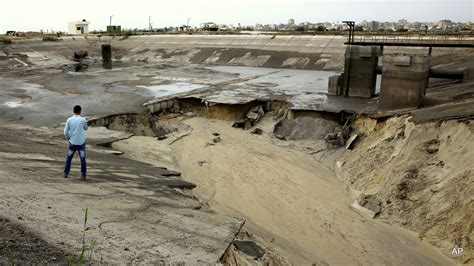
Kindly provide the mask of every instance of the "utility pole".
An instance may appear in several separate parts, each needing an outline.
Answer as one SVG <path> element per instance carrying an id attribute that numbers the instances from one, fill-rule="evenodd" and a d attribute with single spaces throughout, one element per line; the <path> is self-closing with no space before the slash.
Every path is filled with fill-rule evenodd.
<path id="1" fill-rule="evenodd" d="M 110 26 L 112 26 L 112 17 L 115 15 L 111 15 L 110 18 Z"/>
<path id="2" fill-rule="evenodd" d="M 151 20 L 151 16 L 149 16 L 149 30 L 151 33 L 152 29 Z"/>
<path id="3" fill-rule="evenodd" d="M 187 27 L 186 27 L 188 31 L 189 29 L 189 24 L 190 18 L 188 18 L 187 21 Z"/>

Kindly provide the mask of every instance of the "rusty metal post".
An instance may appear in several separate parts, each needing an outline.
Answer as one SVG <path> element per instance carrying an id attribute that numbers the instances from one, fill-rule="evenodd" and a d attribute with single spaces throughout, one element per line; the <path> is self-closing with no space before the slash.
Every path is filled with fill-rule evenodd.
<path id="1" fill-rule="evenodd" d="M 102 44 L 101 49 L 102 47 L 102 57 L 104 61 L 111 61 L 112 59 L 112 52 L 111 45 L 109 44 Z"/>
<path id="2" fill-rule="evenodd" d="M 112 52 L 111 45 L 109 44 L 102 44 L 101 49 L 102 49 L 103 67 L 107 69 L 111 69 L 112 67 Z"/>

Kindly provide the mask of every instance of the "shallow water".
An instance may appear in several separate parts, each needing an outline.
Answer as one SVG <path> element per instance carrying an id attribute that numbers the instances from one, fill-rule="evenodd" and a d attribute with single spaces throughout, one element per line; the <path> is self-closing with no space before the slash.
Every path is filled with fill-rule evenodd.
<path id="1" fill-rule="evenodd" d="M 24 104 L 18 101 L 8 101 L 3 104 L 4 105 L 11 108 L 16 108 L 24 105 Z"/>

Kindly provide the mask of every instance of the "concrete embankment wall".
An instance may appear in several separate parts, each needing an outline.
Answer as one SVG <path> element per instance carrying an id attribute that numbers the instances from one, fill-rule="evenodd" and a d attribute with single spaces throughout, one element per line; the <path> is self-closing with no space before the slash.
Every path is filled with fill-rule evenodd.
<path id="1" fill-rule="evenodd" d="M 75 51 L 88 51 L 90 57 L 99 59 L 101 55 L 100 45 L 97 37 L 87 38 L 80 36 L 76 37 L 67 37 L 58 41 L 43 41 L 40 39 L 18 40 L 14 40 L 12 45 L 0 45 L 0 57 L 5 56 L 13 58 L 18 58 L 27 63 L 31 67 L 53 67 L 74 63 L 73 56 Z"/>
<path id="2" fill-rule="evenodd" d="M 157 35 L 153 36 L 135 36 L 122 40 L 117 38 L 111 41 L 114 49 L 119 49 L 119 53 L 126 59 L 150 62 L 159 61 L 173 61 L 206 64 L 229 65 L 238 65 L 262 67 L 328 70 L 340 70 L 343 66 L 343 58 L 345 49 L 344 42 L 346 38 L 342 36 L 282 36 L 260 35 L 167 35 Z"/>
<path id="3" fill-rule="evenodd" d="M 347 39 L 342 36 L 282 36 L 260 35 L 151 35 L 146 36 L 124 36 L 110 37 L 84 36 L 64 37 L 58 42 L 47 42 L 40 40 L 24 40 L 16 41 L 11 45 L 0 46 L 0 50 L 10 54 L 18 54 L 27 55 L 28 61 L 35 65 L 50 66 L 72 63 L 73 52 L 80 50 L 87 50 L 90 58 L 101 60 L 100 45 L 104 43 L 111 43 L 112 47 L 114 60 L 131 61 L 139 61 L 151 63 L 188 63 L 218 65 L 234 65 L 279 68 L 309 69 L 316 70 L 341 70 L 343 66 L 345 46 L 343 42 Z"/>
<path id="4" fill-rule="evenodd" d="M 114 60 L 129 61 L 138 61 L 152 63 L 189 63 L 209 65 L 234 65 L 260 67 L 305 69 L 312 70 L 343 70 L 346 36 L 320 36 L 244 35 L 143 35 L 141 36 L 119 36 L 115 37 L 105 36 L 100 37 L 94 36 L 85 36 L 64 37 L 58 42 L 47 42 L 40 40 L 24 40 L 16 41 L 11 45 L 0 45 L 0 57 L 2 51 L 8 54 L 19 54 L 28 56 L 26 60 L 34 65 L 45 66 L 54 66 L 73 62 L 73 52 L 80 50 L 87 50 L 90 58 L 94 60 L 101 60 L 101 44 L 106 43 L 112 44 L 112 55 Z M 433 65 L 445 65 L 449 63 L 449 67 L 457 68 L 466 66 L 466 57 L 474 58 L 474 51 L 464 49 L 436 48 L 433 52 Z M 384 52 L 393 53 L 428 53 L 427 48 L 415 48 L 387 47 Z"/>

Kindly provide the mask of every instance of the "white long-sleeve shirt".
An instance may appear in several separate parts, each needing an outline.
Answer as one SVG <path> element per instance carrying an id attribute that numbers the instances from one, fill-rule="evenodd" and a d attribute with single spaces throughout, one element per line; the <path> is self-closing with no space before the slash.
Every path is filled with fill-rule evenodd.
<path id="1" fill-rule="evenodd" d="M 69 142 L 74 145 L 80 145 L 84 144 L 86 140 L 85 133 L 85 132 L 88 128 L 86 119 L 82 117 L 79 115 L 75 115 L 67 119 L 66 124 L 64 130 L 64 135 Z"/>

